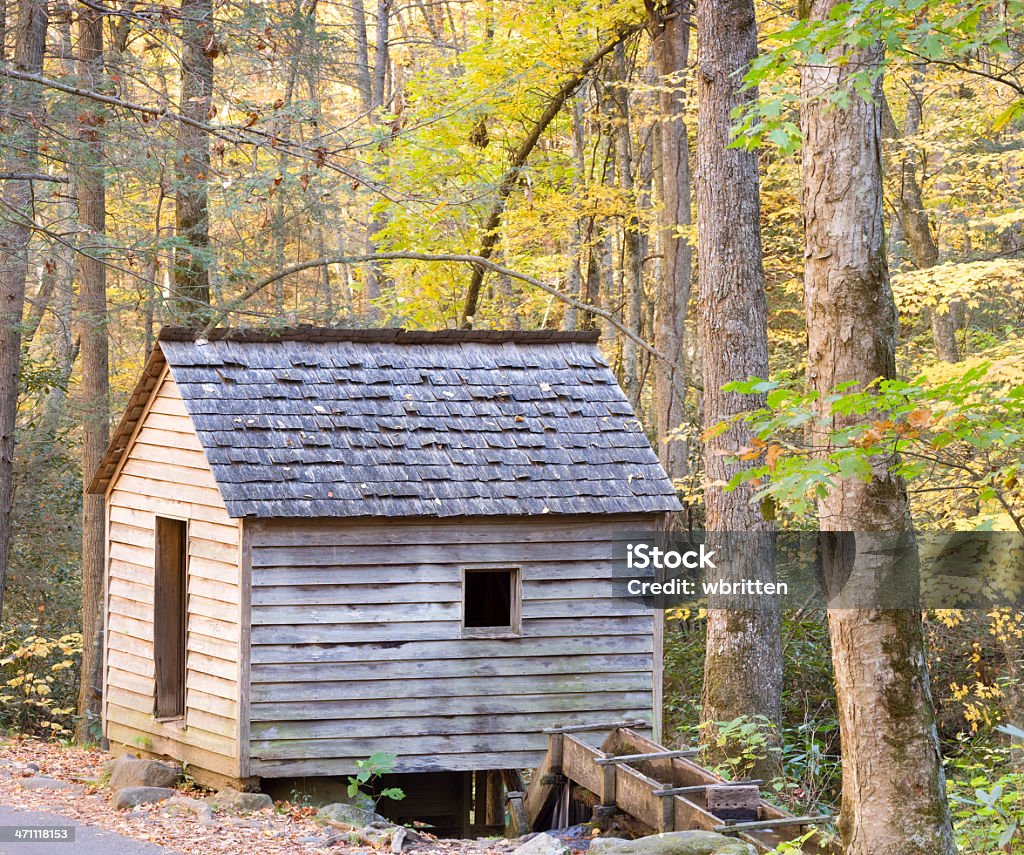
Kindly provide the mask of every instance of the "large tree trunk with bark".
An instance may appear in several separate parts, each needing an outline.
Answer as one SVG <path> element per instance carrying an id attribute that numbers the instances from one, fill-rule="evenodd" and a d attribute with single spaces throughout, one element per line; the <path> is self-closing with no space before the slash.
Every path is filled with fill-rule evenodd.
<path id="1" fill-rule="evenodd" d="M 704 423 L 708 428 L 737 414 L 764 406 L 763 397 L 722 392 L 728 382 L 768 376 L 766 301 L 761 242 L 758 163 L 756 153 L 729 147 L 732 110 L 757 95 L 754 90 L 741 91 L 742 75 L 757 54 L 754 0 L 703 0 L 697 5 L 698 75 L 697 208 Z M 706 737 L 714 734 L 714 724 L 745 716 L 764 716 L 774 727 L 772 738 L 777 741 L 781 715 L 782 668 L 779 609 L 765 600 L 731 608 L 709 601 L 702 715 Z M 753 503 L 749 484 L 727 493 L 722 487 L 740 468 L 751 465 L 731 459 L 751 443 L 748 429 L 737 425 L 705 441 L 705 500 L 709 541 L 716 531 L 740 533 L 749 548 L 731 549 L 723 578 L 774 580 L 773 526 Z M 780 767 L 778 755 L 771 753 L 752 770 L 757 777 L 771 777 Z M 716 751 L 706 739 L 705 752 L 717 761 L 738 752 L 737 745 Z"/>
<path id="2" fill-rule="evenodd" d="M 180 321 L 193 325 L 202 325 L 210 303 L 210 250 L 208 184 L 210 169 L 209 135 L 201 129 L 179 122 L 178 127 L 177 185 L 175 215 L 175 230 L 180 243 L 175 247 L 173 285 L 174 313 Z M 181 0 L 182 34 L 180 77 L 181 114 L 204 124 L 210 117 L 214 71 L 215 35 L 212 0 Z"/>
<path id="3" fill-rule="evenodd" d="M 82 421 L 82 483 L 87 486 L 98 467 L 109 440 L 109 387 L 105 261 L 102 248 L 105 238 L 105 172 L 103 162 L 103 110 L 95 102 L 81 106 L 79 136 L 83 161 L 76 177 L 81 240 L 76 262 L 79 293 L 77 317 L 80 344 L 81 374 L 79 405 Z M 105 520 L 103 495 L 83 493 L 82 548 L 83 650 L 76 739 L 80 742 L 93 741 L 99 734 L 102 681 L 103 598 L 105 563 Z M 103 14 L 83 5 L 79 11 L 78 42 L 79 76 L 84 87 L 99 91 L 103 69 Z"/>
<path id="4" fill-rule="evenodd" d="M 896 315 L 887 271 L 882 211 L 880 76 L 870 102 L 851 90 L 848 110 L 835 109 L 824 96 L 847 83 L 849 71 L 879 65 L 883 50 L 876 44 L 840 64 L 838 55 L 829 57 L 836 64 L 807 66 L 802 69 L 803 211 L 805 230 L 805 297 L 808 337 L 808 383 L 824 397 L 839 384 L 853 382 L 858 388 L 894 375 Z M 842 814 L 840 825 L 846 855 L 945 855 L 954 851 L 924 651 L 920 613 L 911 609 L 835 609 L 828 611 L 843 754 Z M 904 485 L 891 473 L 891 460 L 877 459 L 871 481 L 841 480 L 818 505 L 822 530 L 855 532 L 857 551 L 848 575 L 858 597 L 872 596 L 875 580 L 897 571 L 890 554 L 871 548 L 870 532 L 909 532 L 909 509 Z M 827 18 L 838 0 L 813 0 L 809 15 L 818 20 Z M 825 566 L 827 579 L 836 571 L 835 566 Z"/>
<path id="5" fill-rule="evenodd" d="M 665 4 L 646 0 L 659 90 L 661 185 L 661 276 L 655 300 L 654 347 L 670 361 L 657 367 L 654 374 L 654 403 L 659 459 L 671 479 L 682 479 L 688 470 L 688 446 L 683 441 L 667 441 L 668 434 L 686 420 L 686 402 L 677 390 L 686 386 L 685 327 L 692 275 L 692 251 L 688 238 L 680 236 L 678 228 L 691 225 L 691 184 L 687 128 L 684 120 L 686 104 L 684 83 L 689 54 L 690 5 L 686 0 L 669 0 Z"/>
<path id="6" fill-rule="evenodd" d="M 33 224 L 33 189 L 31 181 L 7 179 L 2 188 L 0 214 L 0 615 L 2 610 L 9 561 L 13 494 L 13 467 L 19 386 L 21 335 L 28 267 L 28 250 Z M 7 173 L 34 173 L 38 164 L 38 123 L 44 118 L 41 88 L 35 84 L 10 81 L 5 92 L 4 119 L 14 127 L 4 168 Z M 13 65 L 19 71 L 38 75 L 42 70 L 48 15 L 46 0 L 22 0 L 19 4 Z"/>

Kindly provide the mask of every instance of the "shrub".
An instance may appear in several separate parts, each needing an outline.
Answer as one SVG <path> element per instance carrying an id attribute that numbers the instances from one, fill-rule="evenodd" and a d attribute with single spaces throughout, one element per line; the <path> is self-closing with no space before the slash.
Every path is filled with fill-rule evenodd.
<path id="1" fill-rule="evenodd" d="M 25 636 L 15 630 L 0 630 L 0 727 L 24 734 L 53 739 L 68 737 L 72 734 L 77 701 L 78 679 L 82 648 L 82 636 L 76 632 L 57 638 L 46 638 L 31 631 Z"/>

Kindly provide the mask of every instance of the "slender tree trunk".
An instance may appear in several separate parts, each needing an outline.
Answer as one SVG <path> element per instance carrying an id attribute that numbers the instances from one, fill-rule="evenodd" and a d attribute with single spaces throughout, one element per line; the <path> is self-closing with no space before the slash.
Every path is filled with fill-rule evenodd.
<path id="1" fill-rule="evenodd" d="M 654 401 L 659 457 L 670 478 L 676 480 L 685 476 L 688 468 L 688 447 L 683 441 L 667 441 L 668 434 L 686 420 L 686 403 L 676 390 L 686 384 L 685 325 L 691 286 L 692 254 L 689 240 L 679 235 L 678 228 L 691 225 L 691 183 L 687 129 L 685 122 L 685 77 L 689 54 L 690 6 L 688 0 L 670 0 L 666 3 L 646 1 L 659 89 L 661 184 L 662 209 L 660 226 L 661 276 L 655 301 L 654 348 L 669 358 L 669 365 L 657 367 L 654 380 Z"/>
<path id="2" fill-rule="evenodd" d="M 175 213 L 175 230 L 180 242 L 174 253 L 173 295 L 174 311 L 180 320 L 192 325 L 201 325 L 210 304 L 210 249 L 208 183 L 210 168 L 209 141 L 205 131 L 178 123 L 177 187 Z M 213 74 L 213 55 L 215 51 L 215 33 L 212 0 L 181 0 L 182 32 L 182 48 L 180 71 L 181 113 L 197 121 L 208 122 L 212 102 Z"/>
<path id="3" fill-rule="evenodd" d="M 82 451 L 82 485 L 88 485 L 105 452 L 109 437 L 109 387 L 105 263 L 102 246 L 105 239 L 105 174 L 103 162 L 103 111 L 95 103 L 81 105 L 79 116 L 83 163 L 77 173 L 78 210 L 81 240 L 76 266 L 79 283 L 78 318 L 81 363 L 80 408 L 83 428 Z M 82 551 L 83 651 L 76 734 L 78 742 L 86 742 L 98 737 L 102 691 L 103 596 L 105 565 L 105 520 L 103 495 L 83 494 Z M 98 91 L 103 72 L 103 15 L 90 7 L 80 6 L 77 41 L 79 76 L 86 88 Z"/>
<path id="4" fill-rule="evenodd" d="M 5 180 L 0 195 L 0 376 L 0 615 L 2 610 L 10 553 L 11 516 L 14 494 L 13 466 L 19 386 L 21 335 L 28 267 L 28 252 L 33 220 L 33 189 L 31 181 Z M 4 116 L 14 127 L 5 171 L 16 173 L 35 172 L 38 164 L 38 123 L 44 119 L 41 89 L 34 84 L 11 81 L 5 90 Z M 23 0 L 19 3 L 13 64 L 18 71 L 36 74 L 41 72 L 45 47 L 48 16 L 46 0 Z"/>
<path id="5" fill-rule="evenodd" d="M 866 384 L 894 376 L 896 315 L 886 265 L 882 209 L 880 75 L 868 101 L 850 89 L 850 108 L 836 110 L 824 96 L 847 83 L 849 69 L 869 69 L 882 61 L 882 46 L 873 45 L 838 63 L 839 54 L 830 55 L 830 64 L 807 65 L 802 69 L 803 209 L 805 232 L 805 297 L 808 338 L 808 377 L 811 388 L 825 397 L 840 383 Z M 830 609 L 829 616 L 843 758 L 842 814 L 840 823 L 845 855 L 945 855 L 954 851 L 918 610 Z M 851 574 L 861 596 L 871 595 L 874 581 L 894 571 L 893 558 L 870 547 L 870 532 L 901 532 L 909 528 L 909 510 L 904 486 L 891 472 L 889 460 L 876 460 L 871 482 L 850 479 L 839 482 L 818 505 L 822 530 L 855 532 L 856 553 Z M 829 17 L 838 0 L 811 0 L 808 14 L 817 21 Z M 836 569 L 826 565 L 827 578 Z"/>
<path id="6" fill-rule="evenodd" d="M 924 208 L 923 195 L 918 175 L 921 165 L 921 155 L 913 139 L 919 131 L 923 117 L 923 102 L 922 71 L 917 69 L 911 80 L 906 118 L 904 122 L 903 135 L 907 142 L 902 162 L 899 204 L 904 234 L 918 270 L 934 267 L 939 262 L 939 249 L 933 235 L 928 215 Z M 953 363 L 961 361 L 956 338 L 956 328 L 950 306 L 932 308 L 929 313 L 935 351 L 940 360 Z"/>
<path id="7" fill-rule="evenodd" d="M 642 260 L 640 246 L 640 227 L 637 212 L 638 201 L 634 183 L 634 161 L 631 134 L 631 115 L 629 94 L 626 86 L 628 79 L 624 46 L 620 43 L 615 47 L 613 56 L 610 105 L 613 121 L 610 130 L 615 142 L 615 175 L 625 208 L 621 231 L 622 249 L 621 277 L 622 323 L 638 336 L 642 305 Z M 634 408 L 638 407 L 640 394 L 637 346 L 634 341 L 626 339 L 622 343 L 623 353 L 622 376 L 624 390 Z"/>
<path id="8" fill-rule="evenodd" d="M 753 90 L 741 91 L 742 74 L 757 54 L 754 0 L 703 0 L 697 5 L 698 53 L 698 156 L 697 211 L 705 426 L 710 427 L 734 415 L 763 406 L 763 397 L 722 392 L 723 384 L 768 375 L 766 300 L 761 242 L 758 163 L 756 153 L 728 147 L 732 110 L 757 95 Z M 726 609 L 709 601 L 702 718 L 711 736 L 714 724 L 744 716 L 764 716 L 775 728 L 770 738 L 777 741 L 781 715 L 782 668 L 779 609 L 762 601 Z M 748 485 L 726 493 L 722 485 L 747 464 L 730 462 L 728 458 L 750 444 L 751 434 L 744 427 L 737 426 L 705 442 L 705 499 L 709 540 L 718 531 L 741 533 L 750 548 L 731 550 L 727 573 L 736 578 L 774 579 L 773 526 L 752 503 L 752 488 Z M 757 777 L 771 777 L 780 767 L 777 754 L 769 754 L 751 770 Z M 705 750 L 714 760 L 739 753 L 735 745 L 719 751 L 706 745 Z"/>
<path id="9" fill-rule="evenodd" d="M 380 125 L 380 108 L 384 105 L 389 59 L 389 37 L 391 10 L 391 0 L 377 0 L 374 59 L 372 67 L 367 68 L 366 76 L 369 82 L 368 100 L 364 104 L 364 110 L 368 115 L 371 126 L 376 130 Z M 380 264 L 369 264 L 367 268 L 365 291 L 366 313 L 371 322 L 379 318 L 380 312 L 373 302 L 380 297 L 385 277 Z M 367 230 L 367 253 L 378 251 L 380 234 L 387 227 L 386 213 L 374 209 Z M 382 142 L 379 148 L 381 158 L 386 159 L 386 144 Z"/>

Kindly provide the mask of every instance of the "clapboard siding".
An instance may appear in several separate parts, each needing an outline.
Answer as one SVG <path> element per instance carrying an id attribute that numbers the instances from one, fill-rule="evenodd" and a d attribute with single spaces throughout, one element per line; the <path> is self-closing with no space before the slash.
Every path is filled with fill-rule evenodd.
<path id="1" fill-rule="evenodd" d="M 612 551 L 615 536 L 650 525 L 650 517 L 471 520 L 446 522 L 246 521 L 252 564 L 250 680 L 248 685 L 250 773 L 263 776 L 350 773 L 356 760 L 378 750 L 397 754 L 399 771 L 461 770 L 531 765 L 540 760 L 546 745 L 542 730 L 555 724 L 651 714 L 655 654 L 651 612 L 612 596 Z M 462 638 L 462 575 L 465 567 L 518 567 L 522 583 L 522 636 L 508 639 Z"/>
<path id="2" fill-rule="evenodd" d="M 238 726 L 240 613 L 239 523 L 228 516 L 200 443 L 173 380 L 165 374 L 107 492 L 109 556 L 105 712 L 105 732 L 110 740 L 173 756 L 218 774 L 237 777 L 240 773 Z M 186 709 L 184 724 L 160 722 L 153 718 L 155 690 L 153 636 L 154 580 L 154 535 L 156 515 L 189 520 Z"/>

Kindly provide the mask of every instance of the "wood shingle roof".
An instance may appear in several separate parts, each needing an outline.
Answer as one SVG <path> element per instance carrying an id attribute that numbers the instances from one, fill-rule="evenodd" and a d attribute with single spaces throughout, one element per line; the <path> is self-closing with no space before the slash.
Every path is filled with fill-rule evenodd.
<path id="1" fill-rule="evenodd" d="M 197 341 L 194 332 L 170 328 L 161 333 L 159 347 L 190 414 L 229 513 L 236 517 L 325 517 L 647 513 L 679 510 L 678 500 L 633 411 L 589 333 L 361 330 L 301 328 L 270 334 L 223 331 Z M 91 488 L 104 490 L 125 447 L 120 428 Z"/>

